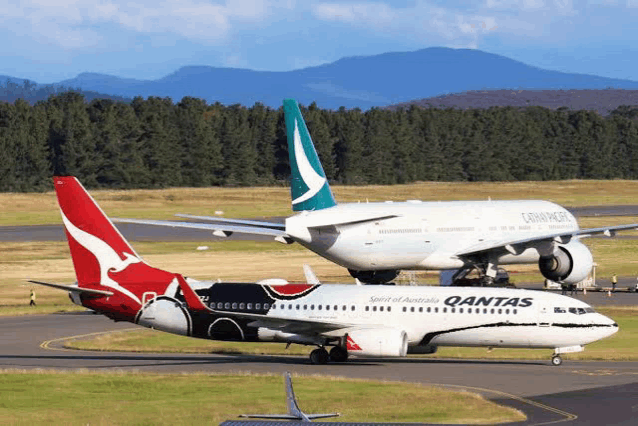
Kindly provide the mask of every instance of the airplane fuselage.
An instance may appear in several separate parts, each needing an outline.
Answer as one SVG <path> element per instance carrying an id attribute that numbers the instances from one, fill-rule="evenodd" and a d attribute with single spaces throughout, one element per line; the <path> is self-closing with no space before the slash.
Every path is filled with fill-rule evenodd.
<path id="1" fill-rule="evenodd" d="M 326 285 L 293 284 L 285 285 L 270 285 L 247 283 L 213 283 L 187 280 L 210 312 L 195 312 L 189 309 L 178 287 L 168 287 L 165 294 L 149 298 L 138 312 L 125 311 L 115 312 L 119 317 L 144 326 L 173 333 L 208 339 L 243 341 L 273 341 L 323 345 L 331 337 L 352 336 L 349 352 L 357 356 L 357 346 L 363 355 L 370 355 L 370 347 L 375 345 L 377 336 L 387 336 L 391 343 L 393 336 L 403 336 L 409 352 L 427 352 L 426 348 L 441 346 L 469 346 L 547 348 L 578 347 L 614 334 L 618 328 L 614 321 L 596 312 L 588 305 L 576 299 L 549 293 L 517 289 L 465 289 L 437 287 Z M 82 300 L 85 307 L 102 310 L 104 306 L 95 306 L 95 299 Z M 113 299 L 108 302 L 111 308 L 126 305 L 126 296 L 121 296 L 123 304 Z M 393 348 L 381 348 L 379 354 L 394 355 Z M 312 331 L 326 326 L 321 335 Z M 356 337 L 363 329 L 371 332 Z M 305 329 L 305 321 L 314 326 Z M 269 322 L 270 317 L 278 322 Z"/>
<path id="2" fill-rule="evenodd" d="M 567 232 L 580 229 L 572 213 L 558 205 L 547 201 L 521 200 L 517 201 L 473 201 L 427 202 L 414 201 L 402 202 L 339 204 L 331 208 L 303 213 L 290 217 L 286 221 L 286 233 L 298 242 L 313 251 L 346 268 L 362 270 L 400 269 L 453 269 L 467 266 L 467 261 L 455 256 L 459 249 L 491 241 L 508 241 L 524 239 L 553 232 Z M 519 254 L 504 254 L 493 260 L 500 264 L 536 263 L 539 257 L 538 250 L 529 249 Z M 365 220 L 366 217 L 380 217 L 391 216 L 377 220 Z M 353 218 L 361 217 L 361 223 L 351 223 Z M 350 218 L 349 222 L 340 224 L 344 218 Z"/>

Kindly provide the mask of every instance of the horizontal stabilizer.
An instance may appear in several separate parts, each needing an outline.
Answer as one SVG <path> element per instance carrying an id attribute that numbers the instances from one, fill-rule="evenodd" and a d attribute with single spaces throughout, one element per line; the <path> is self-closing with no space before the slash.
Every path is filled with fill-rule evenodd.
<path id="1" fill-rule="evenodd" d="M 118 218 L 112 218 L 112 221 L 118 223 L 133 223 L 146 225 L 172 227 L 198 229 L 216 232 L 216 236 L 228 236 L 223 234 L 229 234 L 235 232 L 239 233 L 270 236 L 274 238 L 290 238 L 283 230 L 270 228 L 253 226 L 238 226 L 222 224 L 223 223 L 215 224 L 190 222 L 174 221 L 153 220 Z"/>
<path id="2" fill-rule="evenodd" d="M 264 221 L 260 221 L 240 219 L 232 219 L 219 217 L 207 216 L 202 216 L 186 214 L 174 214 L 178 217 L 190 219 L 224 223 L 242 224 L 246 225 L 262 227 L 283 230 L 285 229 L 285 225 L 283 223 L 279 223 Z"/>
<path id="3" fill-rule="evenodd" d="M 68 285 L 44 282 L 32 280 L 26 280 L 31 283 L 52 287 L 63 290 L 80 293 L 98 296 L 113 296 L 113 292 L 102 290 L 82 288 L 76 285 Z"/>

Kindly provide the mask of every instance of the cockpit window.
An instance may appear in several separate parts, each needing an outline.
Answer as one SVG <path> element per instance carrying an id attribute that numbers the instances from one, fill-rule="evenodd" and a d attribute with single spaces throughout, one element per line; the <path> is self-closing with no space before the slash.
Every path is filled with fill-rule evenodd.
<path id="1" fill-rule="evenodd" d="M 566 311 L 566 309 L 561 307 L 555 307 L 554 309 L 554 313 L 565 313 Z"/>
<path id="2" fill-rule="evenodd" d="M 583 308 L 574 308 L 572 307 L 568 309 L 570 313 L 578 315 L 581 315 L 587 313 L 585 309 Z"/>

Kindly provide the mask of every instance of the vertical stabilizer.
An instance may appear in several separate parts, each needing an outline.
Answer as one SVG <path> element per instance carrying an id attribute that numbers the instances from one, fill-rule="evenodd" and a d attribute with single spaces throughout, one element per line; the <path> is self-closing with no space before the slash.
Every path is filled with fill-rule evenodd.
<path id="1" fill-rule="evenodd" d="M 283 103 L 286 126 L 291 173 L 291 185 L 292 207 L 293 211 L 318 210 L 335 206 L 336 202 L 330 189 L 323 169 L 309 133 L 296 101 L 292 99 L 285 99 Z"/>
<path id="2" fill-rule="evenodd" d="M 64 177 L 54 177 L 54 184 L 79 287 L 109 290 L 126 299 L 126 306 L 131 310 L 138 309 L 142 304 L 144 292 L 163 294 L 172 282 L 177 286 L 176 275 L 150 266 L 143 261 L 75 177 L 66 176 Z M 114 304 L 117 298 L 112 298 Z"/>

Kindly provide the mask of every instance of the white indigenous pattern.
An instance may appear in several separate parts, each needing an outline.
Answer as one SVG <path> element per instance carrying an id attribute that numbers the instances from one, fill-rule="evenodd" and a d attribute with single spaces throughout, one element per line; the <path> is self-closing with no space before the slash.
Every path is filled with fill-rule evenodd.
<path id="1" fill-rule="evenodd" d="M 326 179 L 318 174 L 309 162 L 302 144 L 300 134 L 298 128 L 297 119 L 295 119 L 294 142 L 294 149 L 297 166 L 300 174 L 304 182 L 309 189 L 306 193 L 292 201 L 293 205 L 307 200 L 311 198 L 319 192 L 326 182 Z"/>

